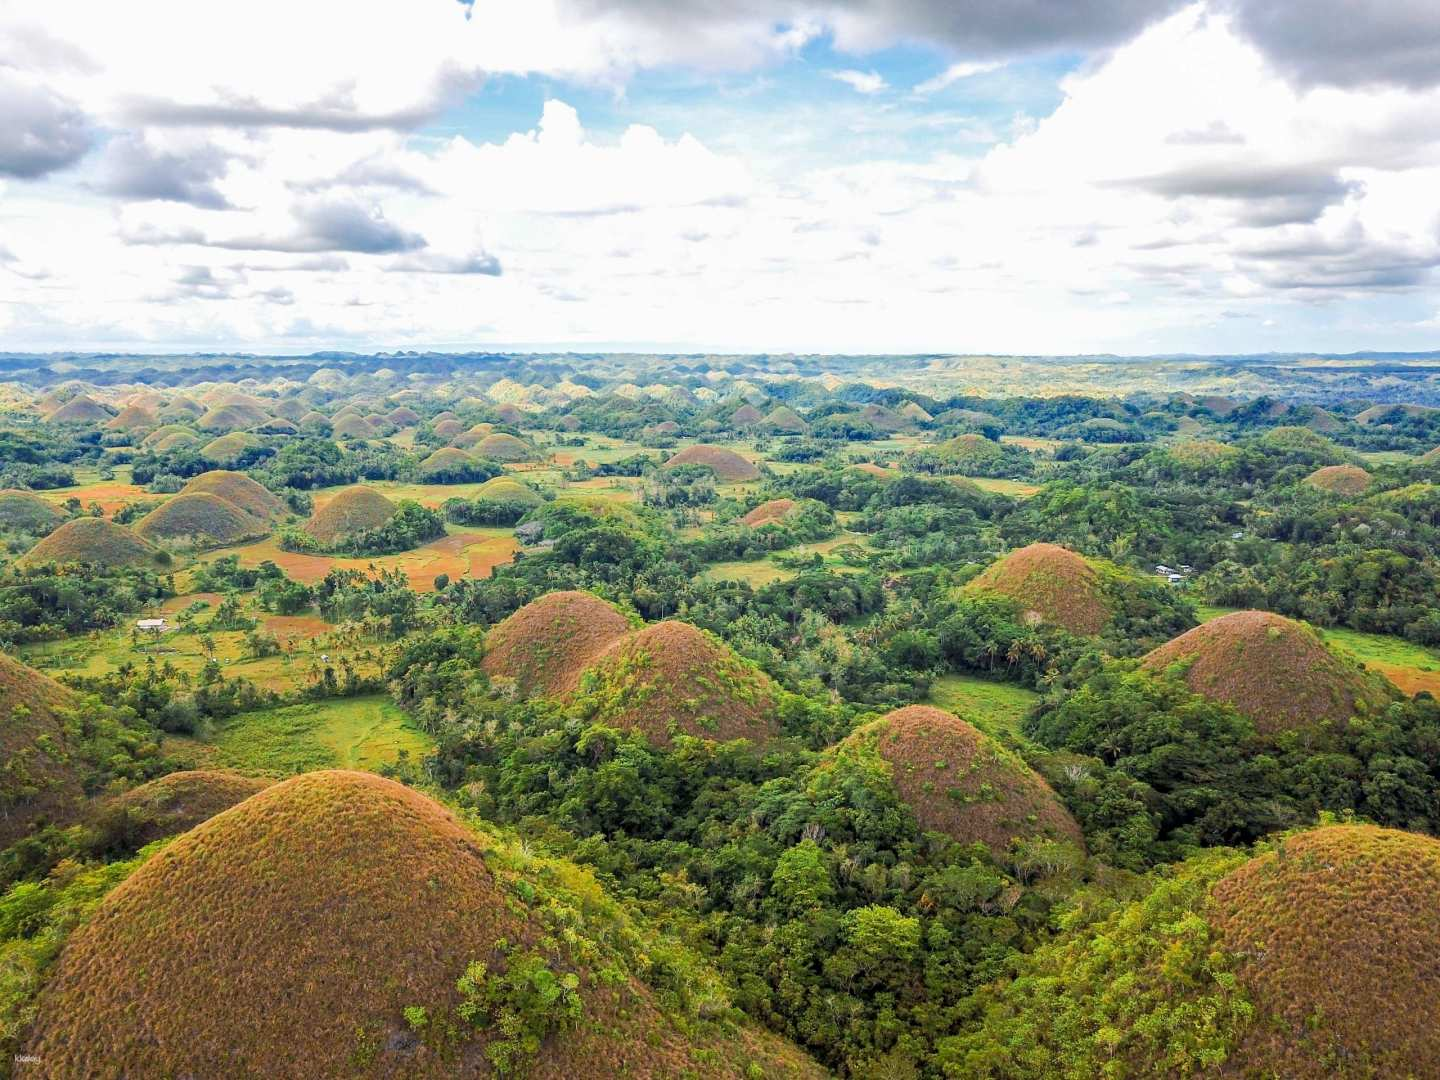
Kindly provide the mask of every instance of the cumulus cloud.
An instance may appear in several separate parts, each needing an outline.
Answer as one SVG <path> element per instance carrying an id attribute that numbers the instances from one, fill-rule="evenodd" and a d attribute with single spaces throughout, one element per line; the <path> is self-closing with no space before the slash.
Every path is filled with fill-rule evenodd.
<path id="1" fill-rule="evenodd" d="M 75 164 L 90 148 L 93 136 L 90 122 L 76 105 L 48 88 L 22 78 L 0 66 L 0 164 L 0 175 L 32 180 Z"/>
<path id="2" fill-rule="evenodd" d="M 216 183 L 226 176 L 231 158 L 229 153 L 211 144 L 191 145 L 175 149 L 156 146 L 142 135 L 131 133 L 119 136 L 106 147 L 101 164 L 102 178 L 98 186 L 105 193 L 128 199 L 176 201 L 207 209 L 226 209 L 231 205 Z"/>
<path id="3" fill-rule="evenodd" d="M 1256 43 L 1279 70 L 1302 84 L 1354 87 L 1393 85 L 1416 89 L 1440 85 L 1440 5 L 1431 0 L 1306 0 L 1302 2 L 1277 2 L 1273 0 L 1231 0 L 1226 6 L 1233 12 L 1237 29 Z"/>
<path id="4" fill-rule="evenodd" d="M 240 235 L 205 241 L 208 246 L 237 250 L 260 250 L 292 253 L 343 252 L 376 255 L 416 251 L 426 246 L 426 239 L 417 233 L 406 230 L 388 220 L 378 205 L 366 205 L 350 199 L 325 199 L 299 204 L 292 212 L 297 228 L 284 234 L 262 235 Z"/>

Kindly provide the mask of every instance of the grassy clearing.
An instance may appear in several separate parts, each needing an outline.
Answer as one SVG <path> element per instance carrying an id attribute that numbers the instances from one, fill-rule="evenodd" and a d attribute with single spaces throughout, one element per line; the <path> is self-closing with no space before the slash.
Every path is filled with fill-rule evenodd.
<path id="1" fill-rule="evenodd" d="M 708 567 L 705 572 L 705 578 L 717 581 L 742 581 L 747 583 L 753 588 L 758 589 L 777 581 L 784 581 L 796 576 L 796 571 L 784 569 L 767 559 L 719 562 Z"/>
<path id="2" fill-rule="evenodd" d="M 283 648 L 280 655 L 255 659 L 249 655 L 244 631 L 213 631 L 214 655 L 225 677 L 243 677 L 268 690 L 286 693 L 312 685 L 319 679 L 321 654 L 328 654 L 336 663 L 347 658 L 359 674 L 367 677 L 378 672 L 378 648 L 334 632 L 336 628 L 314 613 L 291 616 L 270 615 L 256 608 L 251 597 L 245 605 L 246 614 L 258 621 L 260 630 L 277 638 Z M 128 663 L 142 668 L 149 658 L 193 677 L 199 675 L 207 660 L 200 632 L 171 631 L 156 640 L 144 635 L 136 642 L 128 626 L 59 641 L 22 645 L 17 652 L 31 665 L 51 673 L 100 677 Z M 222 598 L 216 593 L 193 593 L 166 601 L 159 611 L 170 618 L 198 601 L 210 604 L 210 612 L 200 614 L 196 628 L 201 631 Z"/>
<path id="3" fill-rule="evenodd" d="M 988 735 L 995 736 L 1006 735 L 1019 736 L 1019 723 L 1041 696 L 1028 688 L 967 675 L 953 674 L 939 678 L 932 684 L 928 703 L 959 715 Z"/>
<path id="4" fill-rule="evenodd" d="M 397 760 L 403 751 L 416 760 L 429 752 L 433 745 L 429 737 L 413 726 L 409 718 L 383 695 L 308 703 L 236 715 L 202 742 L 214 747 L 213 761 L 218 765 L 254 772 L 283 775 L 328 768 L 371 769 Z"/>
<path id="5" fill-rule="evenodd" d="M 999 478 L 977 477 L 965 477 L 978 487 L 985 491 L 1017 498 L 1028 498 L 1036 494 L 1040 489 L 1040 485 L 1014 480 Z"/>
<path id="6" fill-rule="evenodd" d="M 510 562 L 518 546 L 510 528 L 464 528 L 451 526 L 449 535 L 410 551 L 393 555 L 356 559 L 282 551 L 273 539 L 236 547 L 226 548 L 207 554 L 206 560 L 228 554 L 238 554 L 242 566 L 253 567 L 266 560 L 274 562 L 291 577 L 308 584 L 320 581 L 333 568 L 367 571 L 371 568 L 397 570 L 405 574 L 411 588 L 418 592 L 433 592 L 435 576 L 443 573 L 454 579 L 465 577 L 488 577 L 494 567 Z"/>

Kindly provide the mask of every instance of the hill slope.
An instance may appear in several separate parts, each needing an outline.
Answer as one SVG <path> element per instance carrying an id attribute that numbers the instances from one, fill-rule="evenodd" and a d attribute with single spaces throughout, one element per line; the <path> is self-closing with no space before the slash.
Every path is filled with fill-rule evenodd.
<path id="1" fill-rule="evenodd" d="M 264 535 L 268 530 L 268 524 L 212 493 L 198 492 L 177 495 L 163 503 L 135 524 L 135 533 L 153 543 L 182 542 L 202 546 L 223 546 Z"/>
<path id="2" fill-rule="evenodd" d="M 68 521 L 41 540 L 19 560 L 22 565 L 89 563 L 111 568 L 155 566 L 160 553 L 151 543 L 131 530 L 107 520 L 87 516 Z"/>
<path id="3" fill-rule="evenodd" d="M 629 623 L 614 607 L 590 593 L 562 590 L 548 594 L 524 606 L 491 629 L 486 636 L 486 652 L 482 665 L 489 676 L 513 678 L 525 694 L 562 695 L 575 690 L 586 667 L 605 649 L 629 632 Z"/>
<path id="4" fill-rule="evenodd" d="M 779 734 L 775 713 L 777 689 L 767 675 L 741 660 L 732 650 L 706 633 L 686 623 L 669 621 L 652 624 L 611 644 L 581 680 L 580 692 L 595 721 L 642 732 L 657 745 L 668 746 L 675 732 L 721 742 L 744 738 L 760 745 Z"/>
<path id="5" fill-rule="evenodd" d="M 1195 627 L 1148 654 L 1141 663 L 1146 669 L 1160 671 L 1176 663 L 1188 663 L 1183 679 L 1194 693 L 1230 704 L 1253 719 L 1261 733 L 1272 733 L 1379 711 L 1395 692 L 1382 680 L 1359 669 L 1352 662 L 1332 652 L 1310 627 L 1267 611 L 1238 611 Z"/>
<path id="6" fill-rule="evenodd" d="M 895 788 L 925 831 L 941 832 L 962 843 L 982 842 L 999 856 L 1018 838 L 1040 836 L 1067 840 L 1084 847 L 1080 828 L 1045 781 L 1016 756 L 1004 750 L 973 726 L 950 712 L 927 706 L 909 706 L 892 712 L 850 734 L 835 750 L 839 757 L 877 753 L 890 767 Z"/>
<path id="7" fill-rule="evenodd" d="M 794 1049 L 741 1029 L 700 1049 L 670 1025 L 646 988 L 626 974 L 623 960 L 586 935 L 585 914 L 559 909 L 559 899 L 529 909 L 524 898 L 551 897 L 546 883 L 507 866 L 497 844 L 463 826 L 442 806 L 392 781 L 362 773 L 322 771 L 279 783 L 203 823 L 153 857 L 108 896 L 90 921 L 73 933 L 44 992 L 24 1052 L 40 1064 L 19 1063 L 18 1076 L 350 1076 L 461 1077 L 494 1075 L 488 1052 L 533 1078 L 572 1078 L 577 1075 L 704 1076 L 819 1075 Z M 465 1000 L 456 980 L 478 961 L 471 996 L 486 1027 L 473 1027 L 453 1012 Z M 526 996 L 528 987 L 574 976 L 569 995 L 545 1002 Z M 579 947 L 567 949 L 541 920 L 543 912 L 556 912 Z M 502 1035 L 501 1016 L 511 1017 L 508 1033 L 537 1035 L 533 1055 Z M 559 1022 L 566 1001 L 580 1010 L 577 1022 Z M 425 1009 L 419 1035 L 404 1011 Z M 441 1025 L 451 1024 L 467 1038 L 441 1039 Z"/>
<path id="8" fill-rule="evenodd" d="M 66 817 L 81 794 L 80 782 L 65 753 L 65 735 L 59 713 L 79 704 L 72 692 L 40 672 L 0 653 L 0 849 L 9 846 L 28 832 L 37 822 Z"/>
<path id="9" fill-rule="evenodd" d="M 1110 619 L 1110 612 L 1103 593 L 1099 574 L 1083 557 L 1063 547 L 1047 543 L 1036 543 L 1009 553 L 966 584 L 966 591 L 994 593 L 1016 601 L 1033 621 L 1053 624 L 1082 635 L 1096 634 L 1104 630 Z"/>

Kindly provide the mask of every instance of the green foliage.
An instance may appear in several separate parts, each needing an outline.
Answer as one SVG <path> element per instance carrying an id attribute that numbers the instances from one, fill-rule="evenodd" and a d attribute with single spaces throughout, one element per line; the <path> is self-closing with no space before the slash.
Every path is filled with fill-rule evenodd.
<path id="1" fill-rule="evenodd" d="M 975 994 L 963 1010 L 971 1029 L 940 1041 L 936 1062 L 945 1077 L 1020 1080 L 1039 1076 L 1084 1080 L 1096 1077 L 1194 1076 L 1221 1066 L 1255 1012 L 1234 978 L 1235 958 L 1221 949 L 1204 915 L 1210 885 L 1244 861 L 1245 855 L 1221 849 L 1205 853 L 1161 876 L 1145 898 L 1117 906 L 1092 925 L 1072 925 L 1064 936 L 1016 961 L 1014 975 Z"/>
<path id="2" fill-rule="evenodd" d="M 494 1029 L 496 1036 L 486 1044 L 485 1055 L 501 1076 L 523 1072 L 528 1062 L 535 1058 L 544 1039 L 553 1032 L 568 1030 L 580 1024 L 584 1012 L 578 977 L 573 972 L 557 972 L 540 952 L 510 949 L 502 971 L 492 972 L 483 962 L 472 962 L 455 985 L 461 999 L 455 1010 L 461 1019 L 477 1028 Z"/>

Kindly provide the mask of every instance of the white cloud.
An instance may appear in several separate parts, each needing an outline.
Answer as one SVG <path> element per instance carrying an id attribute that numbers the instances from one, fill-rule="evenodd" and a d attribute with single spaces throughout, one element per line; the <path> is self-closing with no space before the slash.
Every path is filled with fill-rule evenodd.
<path id="1" fill-rule="evenodd" d="M 866 95 L 874 95 L 889 89 L 889 85 L 883 77 L 874 71 L 863 71 L 846 69 L 829 71 L 827 75 L 831 78 L 849 86 L 857 92 Z"/>
<path id="2" fill-rule="evenodd" d="M 1005 65 L 1000 61 L 978 62 L 974 60 L 952 64 L 936 76 L 917 84 L 912 91 L 915 95 L 923 97 L 938 93 L 960 81 L 997 70 Z"/>

